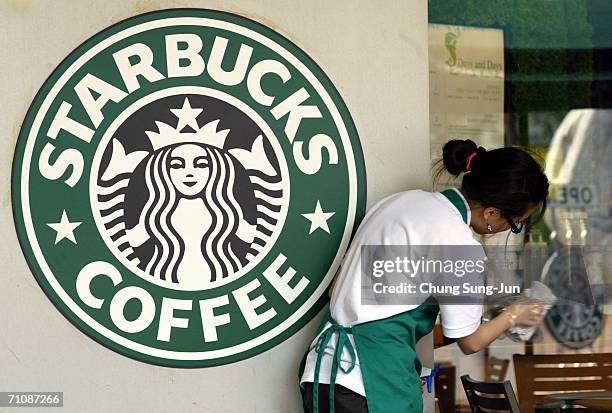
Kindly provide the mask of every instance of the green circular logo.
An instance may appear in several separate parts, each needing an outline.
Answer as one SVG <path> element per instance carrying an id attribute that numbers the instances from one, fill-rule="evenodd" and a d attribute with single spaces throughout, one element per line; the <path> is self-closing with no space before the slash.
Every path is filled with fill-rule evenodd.
<path id="1" fill-rule="evenodd" d="M 227 363 L 253 356 L 281 342 L 305 324 L 325 303 L 325 292 L 343 256 L 353 230 L 365 212 L 365 171 L 358 136 L 346 107 L 326 75 L 301 49 L 265 26 L 236 15 L 201 9 L 174 9 L 145 14 L 119 23 L 90 38 L 63 61 L 40 89 L 23 124 L 14 159 L 12 183 L 14 216 L 21 245 L 34 276 L 50 299 L 73 324 L 101 344 L 124 355 L 155 364 L 182 367 L 200 367 Z"/>

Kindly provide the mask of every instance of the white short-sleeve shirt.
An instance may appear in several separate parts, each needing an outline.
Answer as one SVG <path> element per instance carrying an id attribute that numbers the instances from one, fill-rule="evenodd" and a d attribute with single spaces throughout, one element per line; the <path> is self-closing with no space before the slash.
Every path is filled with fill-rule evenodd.
<path id="1" fill-rule="evenodd" d="M 361 266 L 360 253 L 362 245 L 466 245 L 481 246 L 474 237 L 469 225 L 471 217 L 469 208 L 465 199 L 459 191 L 454 189 L 467 208 L 467 217 L 465 221 L 460 212 L 442 193 L 413 190 L 398 193 L 381 200 L 369 210 L 358 229 L 344 258 L 336 280 L 330 304 L 331 315 L 339 324 L 348 327 L 367 322 L 387 318 L 414 309 L 419 305 L 361 305 Z M 471 334 L 478 328 L 482 314 L 482 305 L 458 305 L 440 304 L 440 316 L 444 335 L 450 338 L 460 338 Z M 356 367 L 347 375 L 339 368 L 335 382 L 357 393 L 366 395 L 357 354 Z M 329 384 L 332 363 L 337 337 L 332 337 L 323 354 L 319 382 Z M 305 369 L 300 382 L 314 382 L 314 376 L 317 354 L 314 349 L 318 336 L 312 341 L 306 361 Z M 351 359 L 346 347 L 341 358 L 341 366 L 348 367 Z M 349 334 L 350 341 L 355 346 L 354 338 Z M 484 258 L 484 250 L 480 247 Z"/>

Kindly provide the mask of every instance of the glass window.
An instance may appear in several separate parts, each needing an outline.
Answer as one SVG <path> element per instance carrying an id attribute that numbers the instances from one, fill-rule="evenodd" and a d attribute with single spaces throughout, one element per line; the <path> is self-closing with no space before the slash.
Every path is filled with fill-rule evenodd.
<path id="1" fill-rule="evenodd" d="M 535 280 L 543 282 L 559 297 L 557 304 L 550 310 L 535 336 L 526 342 L 499 339 L 482 355 L 458 360 L 454 349 L 436 349 L 436 359 L 454 363 L 457 370 L 457 404 L 466 403 L 458 376 L 468 373 L 478 380 L 485 379 L 485 368 L 492 358 L 511 359 L 513 353 L 541 354 L 612 353 L 611 293 L 612 277 L 612 21 L 612 2 L 603 0 L 429 0 L 430 46 L 430 120 L 432 160 L 439 159 L 442 143 L 449 139 L 472 139 L 489 149 L 501 146 L 519 146 L 532 152 L 542 163 L 551 184 L 548 209 L 543 220 L 514 237 L 504 238 L 501 242 L 519 245 L 517 268 L 527 288 Z M 512 379 L 515 386 L 513 366 L 511 362 L 506 379 Z"/>

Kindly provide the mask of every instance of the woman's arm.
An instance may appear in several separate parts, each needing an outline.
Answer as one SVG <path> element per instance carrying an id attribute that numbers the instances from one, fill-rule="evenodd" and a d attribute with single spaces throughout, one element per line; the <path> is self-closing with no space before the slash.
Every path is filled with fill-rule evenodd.
<path id="1" fill-rule="evenodd" d="M 468 336 L 457 339 L 458 345 L 464 354 L 471 354 L 480 351 L 486 347 L 508 329 L 515 325 L 530 326 L 538 324 L 541 320 L 542 306 L 537 304 L 533 305 L 515 304 L 510 306 L 498 316 L 491 320 L 479 326 L 477 330 Z"/>

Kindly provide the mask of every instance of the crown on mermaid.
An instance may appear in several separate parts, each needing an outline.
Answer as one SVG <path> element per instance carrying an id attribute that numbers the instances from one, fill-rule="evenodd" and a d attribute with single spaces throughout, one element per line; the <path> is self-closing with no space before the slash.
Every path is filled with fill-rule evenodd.
<path id="1" fill-rule="evenodd" d="M 204 109 L 191 108 L 189 101 L 186 97 L 181 109 L 169 109 L 180 119 L 176 128 L 163 122 L 156 121 L 157 131 L 145 131 L 154 152 L 161 148 L 177 144 L 194 143 L 211 145 L 220 149 L 224 148 L 226 138 L 229 133 L 229 129 L 217 130 L 219 119 L 206 123 L 200 128 L 196 118 Z M 128 153 L 119 139 L 113 137 L 111 158 L 101 178 L 105 181 L 112 180 L 117 176 L 126 173 L 131 173 L 150 152 L 139 150 Z M 261 134 L 254 139 L 250 149 L 238 148 L 231 148 L 227 151 L 236 158 L 246 170 L 257 170 L 269 176 L 275 175 L 276 171 L 270 162 L 264 148 L 264 140 Z M 189 126 L 194 132 L 182 132 L 185 126 Z"/>
<path id="2" fill-rule="evenodd" d="M 171 109 L 171 111 L 180 119 L 176 128 L 163 122 L 155 121 L 158 131 L 145 131 L 154 151 L 167 146 L 186 143 L 199 143 L 214 146 L 222 150 L 230 130 L 229 129 L 217 130 L 219 119 L 204 124 L 200 129 L 196 117 L 204 110 L 192 108 L 188 99 L 186 97 L 183 106 L 181 109 Z M 189 126 L 194 132 L 181 132 L 185 126 Z"/>

